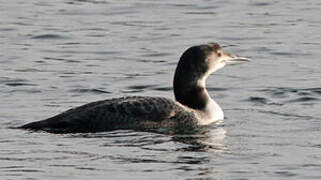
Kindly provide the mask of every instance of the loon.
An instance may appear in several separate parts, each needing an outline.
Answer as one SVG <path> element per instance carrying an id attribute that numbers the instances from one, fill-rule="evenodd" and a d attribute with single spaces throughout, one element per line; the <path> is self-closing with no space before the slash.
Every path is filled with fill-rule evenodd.
<path id="1" fill-rule="evenodd" d="M 179 130 L 187 130 L 206 125 L 224 119 L 224 114 L 221 108 L 210 96 L 206 89 L 206 80 L 210 74 L 222 68 L 226 65 L 250 61 L 249 59 L 232 55 L 226 52 L 216 43 L 209 43 L 190 47 L 183 53 L 178 63 L 174 76 L 173 86 L 174 90 L 175 100 L 163 97 L 133 96 L 109 99 L 90 103 L 68 110 L 62 113 L 44 120 L 33 122 L 21 126 L 19 128 L 37 131 L 43 131 L 51 133 L 85 133 L 121 130 L 157 131 L 162 129 Z"/>

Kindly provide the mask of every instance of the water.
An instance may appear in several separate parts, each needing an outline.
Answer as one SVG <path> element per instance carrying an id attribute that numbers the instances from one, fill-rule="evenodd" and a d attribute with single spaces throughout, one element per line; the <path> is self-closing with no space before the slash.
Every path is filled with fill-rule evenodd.
<path id="1" fill-rule="evenodd" d="M 148 0 L 142 1 L 64 0 L 46 1 L 34 0 L 24 1 L 1 1 L 0 8 L 0 101 L 0 179 L 154 179 L 321 179 L 321 87 L 320 52 L 321 44 L 321 4 L 319 0 L 295 1 L 257 1 L 253 0 L 235 1 L 156 1 Z M 193 135 L 170 135 L 130 131 L 119 131 L 102 133 L 58 135 L 45 133 L 34 133 L 8 128 L 37 120 L 44 119 L 73 107 L 97 100 L 128 95 L 155 95 L 173 97 L 172 88 L 172 77 L 178 59 L 183 51 L 190 46 L 213 41 L 225 46 L 227 51 L 253 58 L 251 63 L 224 68 L 208 79 L 209 92 L 224 109 L 226 117 L 225 121 L 213 125 L 207 132 Z"/>

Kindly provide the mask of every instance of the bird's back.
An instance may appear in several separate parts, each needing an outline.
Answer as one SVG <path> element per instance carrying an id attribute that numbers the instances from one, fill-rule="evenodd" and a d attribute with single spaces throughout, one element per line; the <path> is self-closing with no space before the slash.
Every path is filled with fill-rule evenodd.
<path id="1" fill-rule="evenodd" d="M 176 102 L 170 99 L 161 97 L 153 97 L 133 96 L 129 97 L 117 98 L 94 102 L 78 107 L 71 109 L 60 114 L 45 120 L 27 124 L 21 127 L 27 129 L 40 130 L 57 133 L 89 132 L 109 131 L 119 129 L 154 130 L 164 128 L 181 128 L 177 126 L 194 126 L 196 123 L 196 119 L 195 114 Z"/>

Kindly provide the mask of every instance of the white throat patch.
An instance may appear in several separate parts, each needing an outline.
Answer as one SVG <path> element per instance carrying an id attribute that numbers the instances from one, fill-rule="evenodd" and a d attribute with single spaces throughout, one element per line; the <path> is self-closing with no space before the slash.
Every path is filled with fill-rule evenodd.
<path id="1" fill-rule="evenodd" d="M 200 124 L 201 125 L 207 125 L 217 121 L 222 120 L 224 119 L 224 115 L 223 111 L 219 105 L 212 99 L 210 98 L 207 105 L 206 106 L 203 112 L 204 112 L 206 117 L 201 119 Z"/>

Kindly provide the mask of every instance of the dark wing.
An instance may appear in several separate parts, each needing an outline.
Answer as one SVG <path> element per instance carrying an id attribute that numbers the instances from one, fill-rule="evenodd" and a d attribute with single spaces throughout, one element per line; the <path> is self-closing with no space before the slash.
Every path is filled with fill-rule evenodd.
<path id="1" fill-rule="evenodd" d="M 21 127 L 26 129 L 41 130 L 57 133 L 84 132 L 92 132 L 105 131 L 119 129 L 135 129 L 135 127 L 141 126 L 143 122 L 153 122 L 158 123 L 166 119 L 171 119 L 181 107 L 172 100 L 160 97 L 145 97 L 136 96 L 130 97 L 118 98 L 95 102 L 71 109 L 60 114 L 45 120 L 27 124 Z"/>

